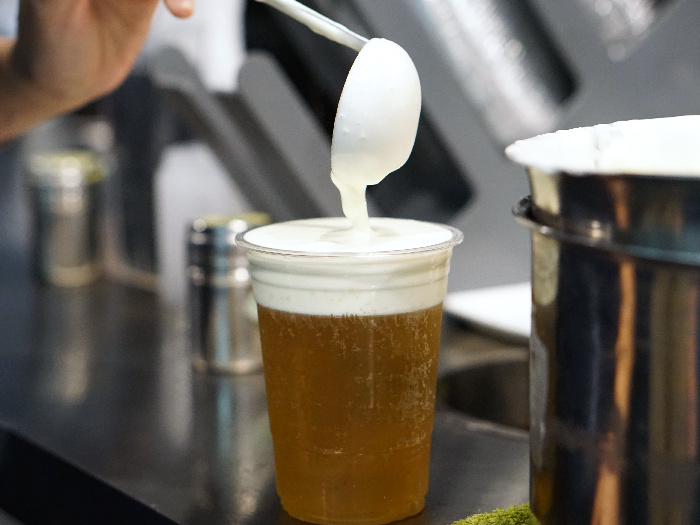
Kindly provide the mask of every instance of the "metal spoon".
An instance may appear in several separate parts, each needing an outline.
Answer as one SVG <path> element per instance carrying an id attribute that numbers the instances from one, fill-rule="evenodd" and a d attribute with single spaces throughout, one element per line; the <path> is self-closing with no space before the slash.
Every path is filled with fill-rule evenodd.
<path id="1" fill-rule="evenodd" d="M 358 51 L 368 42 L 368 39 L 357 34 L 340 24 L 328 18 L 300 3 L 295 0 L 256 0 L 259 2 L 269 5 L 274 8 L 307 26 L 314 32 L 323 36 L 333 41 Z"/>

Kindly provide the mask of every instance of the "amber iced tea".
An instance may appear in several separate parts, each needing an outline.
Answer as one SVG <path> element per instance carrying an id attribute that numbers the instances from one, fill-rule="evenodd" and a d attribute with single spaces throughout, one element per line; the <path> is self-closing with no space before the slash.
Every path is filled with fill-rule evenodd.
<path id="1" fill-rule="evenodd" d="M 429 451 L 433 420 L 442 306 L 407 313 L 375 316 L 322 316 L 290 313 L 259 307 L 270 422 L 274 439 L 277 485 L 284 508 L 294 517 L 317 523 L 385 523 L 415 514 L 422 509 L 428 486 Z"/>

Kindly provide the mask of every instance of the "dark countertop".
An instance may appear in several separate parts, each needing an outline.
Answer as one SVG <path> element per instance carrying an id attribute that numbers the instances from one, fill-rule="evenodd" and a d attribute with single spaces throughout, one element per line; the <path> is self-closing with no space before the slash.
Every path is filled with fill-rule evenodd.
<path id="1" fill-rule="evenodd" d="M 154 294 L 111 282 L 74 290 L 43 287 L 33 283 L 26 268 L 26 257 L 11 250 L 0 256 L 0 422 L 8 429 L 80 470 L 96 481 L 119 491 L 181 525 L 253 524 L 300 523 L 283 512 L 275 491 L 272 452 L 266 409 L 263 378 L 261 374 L 233 377 L 199 375 L 191 369 L 183 314 L 165 308 Z M 432 451 L 430 488 L 424 512 L 401 523 L 444 525 L 472 514 L 528 500 L 528 450 L 526 433 L 490 426 L 440 404 L 436 412 Z M 446 322 L 440 366 L 451 369 L 480 355 L 512 351 L 453 322 Z M 3 447 L 0 438 L 0 467 Z"/>

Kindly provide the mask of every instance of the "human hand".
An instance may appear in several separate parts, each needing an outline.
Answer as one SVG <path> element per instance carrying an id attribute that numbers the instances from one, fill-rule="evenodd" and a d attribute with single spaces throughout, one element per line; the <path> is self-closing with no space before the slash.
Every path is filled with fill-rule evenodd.
<path id="1" fill-rule="evenodd" d="M 124 80 L 134 63 L 148 35 L 151 19 L 159 0 L 22 0 L 20 6 L 18 36 L 11 63 L 19 75 L 40 89 L 71 106 L 79 105 L 112 91 Z M 166 0 L 166 5 L 177 16 L 190 16 L 193 6 L 188 0 Z"/>
<path id="2" fill-rule="evenodd" d="M 127 76 L 140 52 L 149 32 L 151 19 L 160 0 L 21 0 L 18 21 L 18 33 L 16 41 L 0 41 L 0 141 L 13 135 L 42 120 L 77 108 L 116 89 Z M 163 0 L 173 15 L 184 18 L 192 14 L 194 7 L 193 0 Z"/>

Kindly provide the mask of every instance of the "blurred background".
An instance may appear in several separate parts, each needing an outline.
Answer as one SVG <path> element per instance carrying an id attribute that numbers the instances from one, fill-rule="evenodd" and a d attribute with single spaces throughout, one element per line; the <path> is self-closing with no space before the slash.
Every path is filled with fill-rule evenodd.
<path id="1" fill-rule="evenodd" d="M 152 26 L 152 35 L 133 73 L 116 92 L 72 114 L 48 123 L 0 148 L 0 271 L 22 272 L 29 264 L 31 236 L 25 167 L 28 156 L 43 149 L 77 147 L 93 150 L 108 165 L 101 229 L 110 276 L 161 292 L 166 300 L 176 304 L 185 300 L 186 232 L 191 219 L 203 215 L 264 211 L 275 220 L 341 214 L 339 196 L 330 181 L 330 139 L 337 101 L 355 53 L 310 32 L 307 28 L 261 4 L 239 0 L 198 0 L 196 14 L 187 21 L 176 20 L 161 7 Z M 529 237 L 512 219 L 511 206 L 529 191 L 524 171 L 506 160 L 502 151 L 512 141 L 552 130 L 619 120 L 696 113 L 700 107 L 699 2 L 688 0 L 304 0 L 306 4 L 363 35 L 392 39 L 406 49 L 418 67 L 423 89 L 423 109 L 414 152 L 405 166 L 369 191 L 371 214 L 447 222 L 465 231 L 465 243 L 455 251 L 450 282 L 452 291 L 526 281 L 530 272 Z M 0 36 L 14 34 L 17 0 L 0 0 Z"/>

